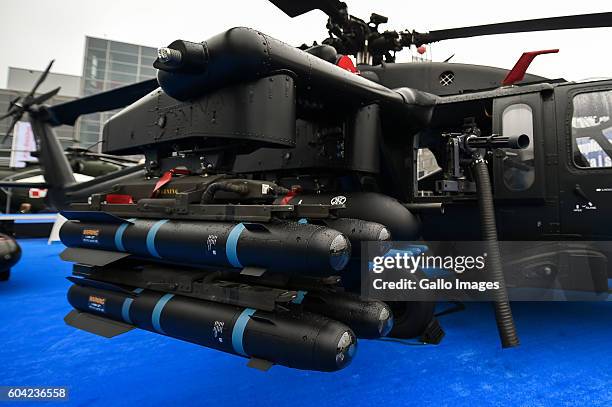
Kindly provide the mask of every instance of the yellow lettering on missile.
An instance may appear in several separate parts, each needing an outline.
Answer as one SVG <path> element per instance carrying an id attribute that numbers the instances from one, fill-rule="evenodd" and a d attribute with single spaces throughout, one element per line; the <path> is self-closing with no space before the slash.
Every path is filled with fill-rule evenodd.
<path id="1" fill-rule="evenodd" d="M 104 298 L 91 295 L 89 297 L 89 302 L 101 305 L 105 305 L 105 303 L 106 299 Z"/>

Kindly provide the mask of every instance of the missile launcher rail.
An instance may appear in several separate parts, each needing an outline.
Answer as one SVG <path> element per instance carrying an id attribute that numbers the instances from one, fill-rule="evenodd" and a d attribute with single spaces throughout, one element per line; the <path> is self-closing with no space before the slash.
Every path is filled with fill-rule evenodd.
<path id="1" fill-rule="evenodd" d="M 394 324 L 390 308 L 382 302 L 363 300 L 340 287 L 341 277 L 351 258 L 351 241 L 357 248 L 362 240 L 390 240 L 390 234 L 381 224 L 355 219 L 341 218 L 336 213 L 345 206 L 321 204 L 290 205 L 267 203 L 251 204 L 189 203 L 189 193 L 176 192 L 177 198 L 139 198 L 136 203 L 117 203 L 117 197 L 131 190 L 121 186 L 106 194 L 93 195 L 87 204 L 73 204 L 71 210 L 62 213 L 68 219 L 60 231 L 60 238 L 67 247 L 61 258 L 74 263 L 69 300 L 75 309 L 65 319 L 69 325 L 104 336 L 115 336 L 137 327 L 251 358 L 250 366 L 266 368 L 275 363 L 297 368 L 330 371 L 341 369 L 349 363 L 355 353 L 357 337 L 374 338 L 386 335 Z M 218 324 L 232 326 L 232 346 L 228 348 L 218 343 Z M 259 335 L 264 335 L 268 345 L 281 335 L 284 345 L 276 353 L 264 345 Z M 223 320 L 213 320 L 210 309 L 227 317 Z M 177 176 L 186 186 L 193 175 Z M 176 317 L 189 327 L 178 327 Z M 192 316 L 181 314 L 182 310 L 191 310 Z M 302 343 L 286 343 L 300 337 Z M 265 184 L 272 190 L 279 188 L 275 185 Z M 307 359 L 304 354 L 312 354 L 314 359 Z M 232 180 L 234 184 L 250 181 Z M 281 199 L 277 194 L 267 199 Z"/>
<path id="2" fill-rule="evenodd" d="M 168 292 L 188 297 L 238 306 L 260 309 L 266 311 L 274 311 L 280 306 L 285 306 L 298 297 L 298 292 L 285 289 L 267 287 L 242 283 L 235 280 L 236 273 L 216 271 L 193 270 L 154 264 L 138 265 L 120 264 L 104 267 L 89 266 L 80 264 L 74 266 L 73 273 L 74 277 L 68 278 L 73 283 L 98 289 L 98 283 L 103 282 L 119 287 L 123 285 L 163 292 Z"/>
<path id="3" fill-rule="evenodd" d="M 237 221 L 270 222 L 273 218 L 298 220 L 303 218 L 318 219 L 327 219 L 335 211 L 343 208 L 343 206 L 321 205 L 198 205 L 193 204 L 181 205 L 179 200 L 156 200 L 160 202 L 140 202 L 136 204 L 110 204 L 97 201 L 92 199 L 92 203 L 73 204 L 70 211 L 64 211 L 63 215 L 73 216 L 72 211 L 87 211 L 96 210 L 122 217 L 129 218 L 137 216 L 160 219 L 178 219 L 224 221 Z"/>
<path id="4" fill-rule="evenodd" d="M 129 260 L 101 267 L 78 264 L 74 266 L 73 276 L 68 278 L 72 283 L 84 287 L 131 294 L 135 288 L 172 294 L 202 300 L 278 313 L 306 311 L 316 313 L 339 321 L 349 326 L 359 338 L 377 338 L 385 335 L 392 326 L 393 320 L 387 306 L 377 301 L 363 301 L 358 295 L 345 292 L 337 286 L 340 280 L 337 276 L 325 278 L 296 277 L 278 273 L 269 273 L 260 277 L 223 270 L 205 270 L 162 265 L 153 263 L 141 264 Z"/>

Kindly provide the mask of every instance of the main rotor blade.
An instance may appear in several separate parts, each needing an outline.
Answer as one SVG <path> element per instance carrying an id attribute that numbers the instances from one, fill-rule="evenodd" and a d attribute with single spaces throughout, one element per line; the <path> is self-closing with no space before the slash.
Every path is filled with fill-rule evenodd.
<path id="1" fill-rule="evenodd" d="M 31 105 L 36 105 L 41 104 L 57 95 L 61 88 L 59 87 L 58 87 L 48 92 L 33 98 L 29 103 Z"/>
<path id="2" fill-rule="evenodd" d="M 295 17 L 316 9 L 319 9 L 329 16 L 333 19 L 337 18 L 340 10 L 346 8 L 346 4 L 338 0 L 269 0 L 290 17 Z"/>
<path id="3" fill-rule="evenodd" d="M 587 28 L 612 27 L 612 12 L 601 13 L 536 19 L 465 27 L 432 31 L 428 33 L 415 33 L 415 41 L 416 45 L 420 45 L 443 40 L 489 35 L 500 34 L 569 29 Z"/>
<path id="4" fill-rule="evenodd" d="M 111 90 L 52 106 L 47 110 L 51 113 L 50 122 L 54 125 L 73 125 L 78 117 L 85 114 L 108 111 L 124 107 L 134 102 L 159 87 L 157 80 L 156 78 Z"/>
<path id="5" fill-rule="evenodd" d="M 20 95 L 9 102 L 9 106 L 6 112 L 6 113 L 1 116 L 0 117 L 0 121 L 1 121 L 17 113 L 22 107 L 21 105 L 17 105 L 17 102 L 21 99 Z"/>
<path id="6" fill-rule="evenodd" d="M 46 68 L 36 82 L 33 88 L 32 89 L 24 99 L 26 101 L 32 97 L 33 97 L 36 92 L 38 88 L 45 80 L 49 73 L 51 68 L 54 63 L 54 60 L 51 60 Z"/>
<path id="7" fill-rule="evenodd" d="M 12 107 L 20 100 L 21 96 L 17 96 L 10 101 L 9 102 L 9 109 L 6 110 L 8 111 Z"/>

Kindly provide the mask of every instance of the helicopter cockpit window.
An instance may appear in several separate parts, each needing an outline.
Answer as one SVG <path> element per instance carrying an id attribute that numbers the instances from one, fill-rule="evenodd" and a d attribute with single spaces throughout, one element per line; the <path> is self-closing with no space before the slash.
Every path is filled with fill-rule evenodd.
<path id="1" fill-rule="evenodd" d="M 593 92 L 577 94 L 573 99 L 572 136 L 573 152 L 574 163 L 580 168 L 612 168 L 612 122 L 611 118 L 612 106 L 612 89 L 607 91 Z"/>
<path id="2" fill-rule="evenodd" d="M 526 104 L 521 103 L 508 106 L 503 112 L 502 119 L 502 135 L 518 135 L 525 134 L 529 136 L 530 140 L 529 147 L 522 150 L 504 149 L 506 154 L 503 163 L 503 177 L 505 185 L 510 191 L 523 191 L 529 189 L 533 184 L 535 180 L 534 150 L 533 135 L 533 115 L 532 108 Z"/>

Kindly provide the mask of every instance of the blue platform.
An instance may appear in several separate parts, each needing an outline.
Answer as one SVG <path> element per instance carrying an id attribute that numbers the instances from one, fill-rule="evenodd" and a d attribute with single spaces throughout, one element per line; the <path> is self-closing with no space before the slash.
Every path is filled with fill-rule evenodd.
<path id="1" fill-rule="evenodd" d="M 71 310 L 64 297 L 69 283 L 64 277 L 70 275 L 70 265 L 58 260 L 61 244 L 47 245 L 45 240 L 20 241 L 25 254 L 8 283 L 0 283 L 0 385 L 69 386 L 70 401 L 61 405 L 102 406 L 198 405 L 219 407 L 236 406 L 455 406 L 461 405 L 556 406 L 596 405 L 612 407 L 612 302 L 592 303 L 515 303 L 513 307 L 522 343 L 518 349 L 500 350 L 491 306 L 487 304 L 469 304 L 465 311 L 440 318 L 448 335 L 440 346 L 417 346 L 381 341 L 360 341 L 357 357 L 347 369 L 333 374 L 299 371 L 277 366 L 265 373 L 245 367 L 247 360 L 150 333 L 136 330 L 109 340 L 70 328 L 63 323 L 63 316 Z"/>

